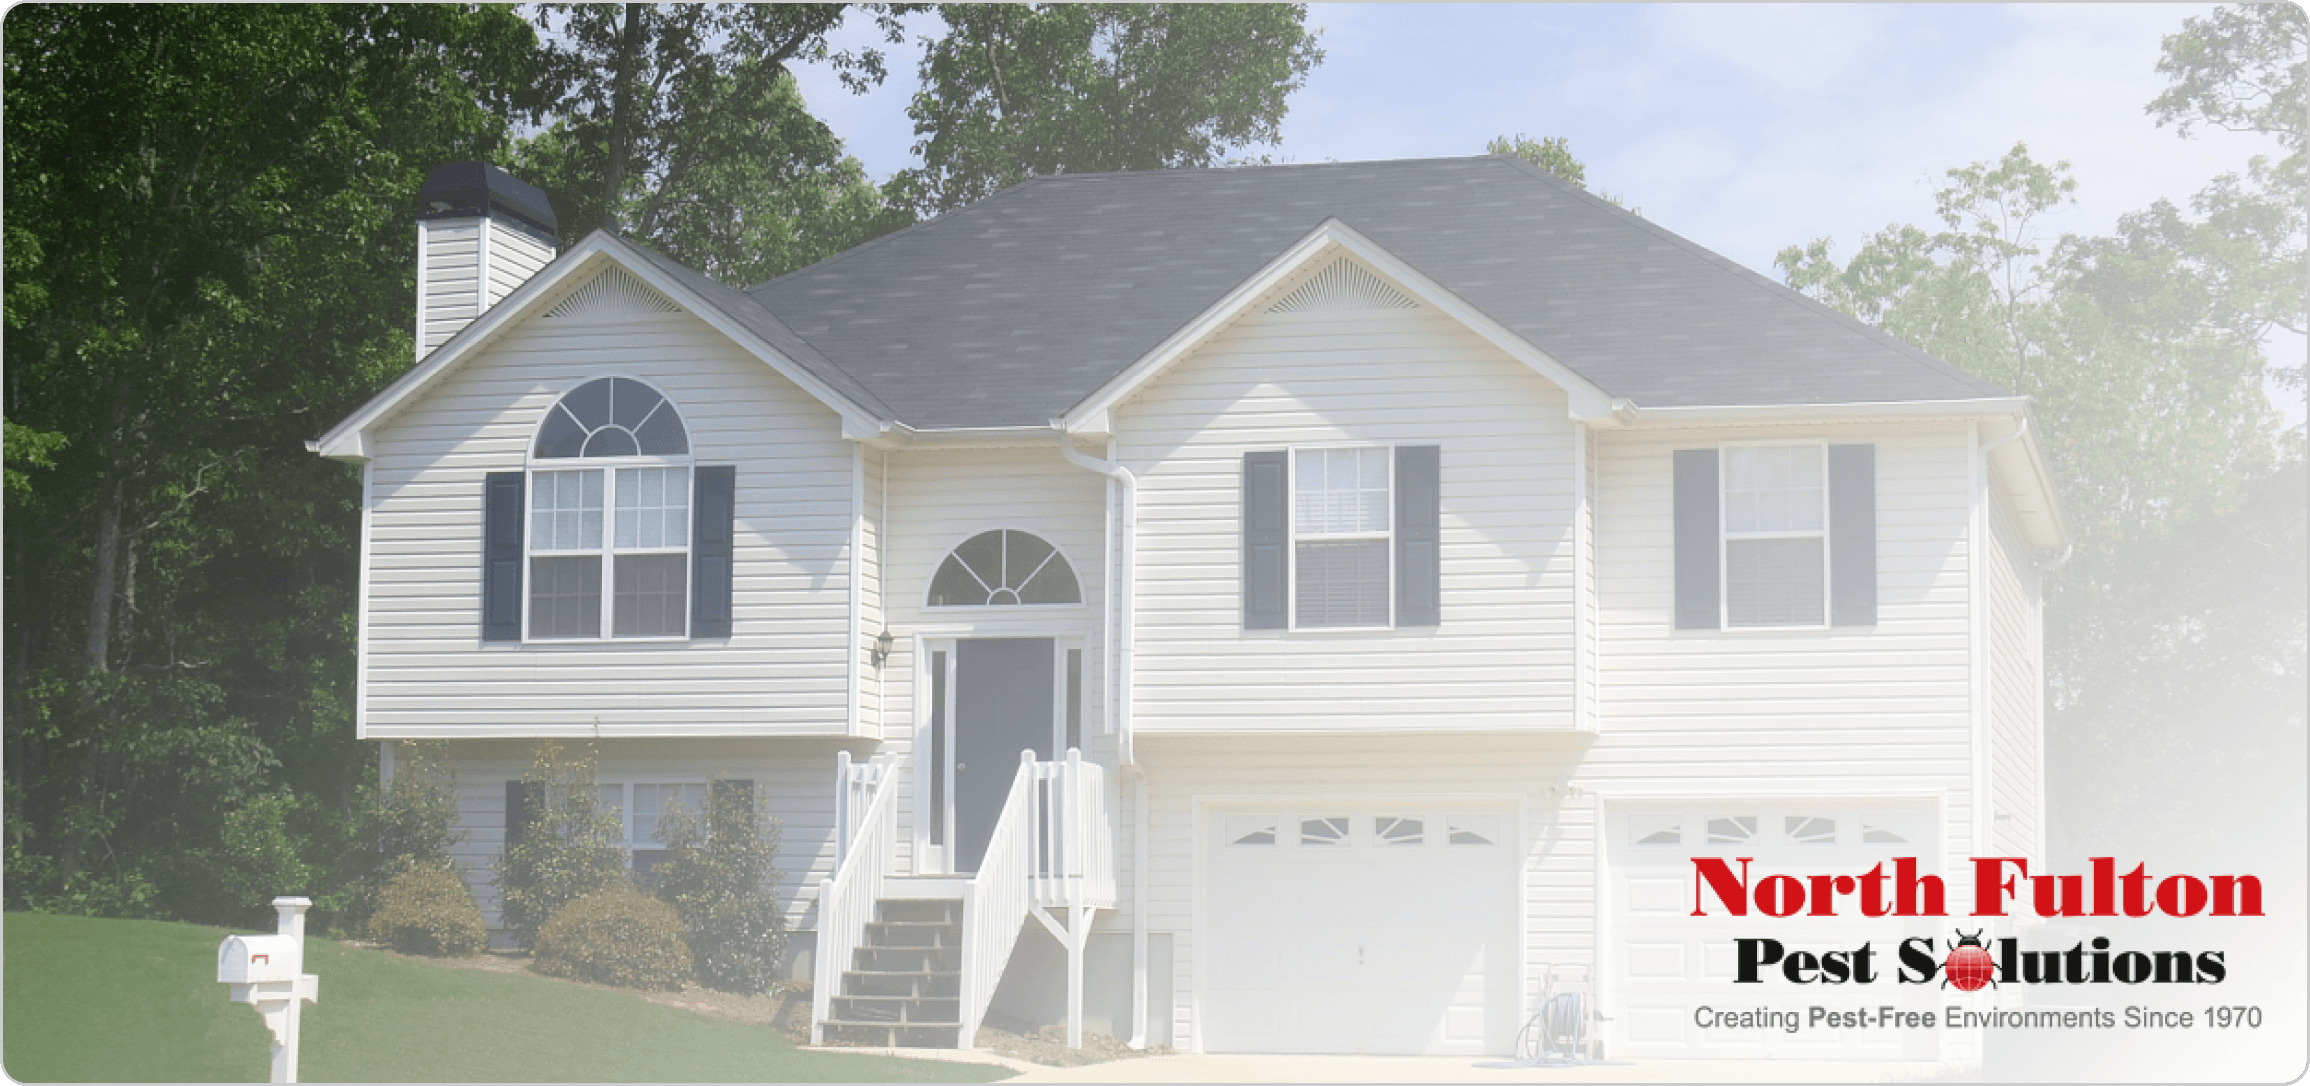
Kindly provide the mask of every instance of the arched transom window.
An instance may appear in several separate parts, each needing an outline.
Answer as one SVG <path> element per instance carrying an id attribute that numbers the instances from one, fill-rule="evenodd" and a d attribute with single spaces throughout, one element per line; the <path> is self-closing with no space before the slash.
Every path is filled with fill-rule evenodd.
<path id="1" fill-rule="evenodd" d="M 939 567 L 929 588 L 929 607 L 1081 603 L 1079 585 L 1069 563 L 1050 543 L 1025 531 L 999 529 L 979 533 L 955 548 Z"/>
<path id="2" fill-rule="evenodd" d="M 647 384 L 626 378 L 602 378 L 586 383 L 569 392 L 551 409 L 540 428 L 532 456 L 539 459 L 645 456 L 686 456 L 689 451 L 685 428 L 671 402 Z"/>
<path id="3" fill-rule="evenodd" d="M 589 381 L 564 394 L 539 425 L 529 471 L 527 637 L 534 640 L 689 636 L 693 482 L 686 431 L 675 407 L 655 389 L 637 380 L 615 377 Z"/>

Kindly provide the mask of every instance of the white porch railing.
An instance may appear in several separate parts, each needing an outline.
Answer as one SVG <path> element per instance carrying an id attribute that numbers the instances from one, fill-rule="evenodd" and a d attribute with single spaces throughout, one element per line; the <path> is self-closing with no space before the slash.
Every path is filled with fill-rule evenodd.
<path id="1" fill-rule="evenodd" d="M 1064 944 L 1069 954 L 1069 1045 L 1080 1047 L 1081 961 L 1092 909 L 1113 907 L 1116 892 L 1113 868 L 1113 820 L 1103 767 L 1083 762 L 1079 751 L 1070 750 L 1064 761 L 1036 762 L 1031 751 L 1022 751 L 1021 764 L 978 869 L 965 890 L 961 977 L 961 1044 L 970 1046 L 1004 971 L 1025 918 L 1035 916 Z M 1067 910 L 1063 925 L 1049 914 L 1051 907 Z"/>
<path id="2" fill-rule="evenodd" d="M 823 1043 L 823 1023 L 829 1016 L 846 964 L 862 941 L 884 889 L 884 881 L 896 872 L 899 840 L 895 763 L 888 753 L 865 765 L 852 765 L 847 751 L 837 753 L 836 830 L 837 857 L 833 874 L 818 883 L 818 935 L 814 967 L 812 1043 Z"/>

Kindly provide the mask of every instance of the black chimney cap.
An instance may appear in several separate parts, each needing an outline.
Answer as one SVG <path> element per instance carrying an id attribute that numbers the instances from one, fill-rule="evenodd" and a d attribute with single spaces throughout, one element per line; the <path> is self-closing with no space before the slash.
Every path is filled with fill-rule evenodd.
<path id="1" fill-rule="evenodd" d="M 418 192 L 419 219 L 488 215 L 506 217 L 543 232 L 549 240 L 557 234 L 558 222 L 545 193 L 492 164 L 480 162 L 462 162 L 439 165 L 428 173 Z"/>

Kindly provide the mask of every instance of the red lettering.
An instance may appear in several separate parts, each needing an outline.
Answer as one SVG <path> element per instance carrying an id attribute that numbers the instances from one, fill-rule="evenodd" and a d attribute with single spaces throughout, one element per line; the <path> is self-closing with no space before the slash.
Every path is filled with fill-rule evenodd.
<path id="1" fill-rule="evenodd" d="M 2263 916 L 2261 901 L 2261 884 L 2256 876 L 2213 876 L 2213 916 Z"/>
<path id="2" fill-rule="evenodd" d="M 2027 876 L 2027 861 L 2017 857 L 1975 857 L 1975 866 L 1976 916 L 2003 916 L 2005 899 L 2016 896 L 2015 880 L 2011 878 L 2000 881 L 2003 864 L 2014 864 L 2018 876 Z"/>
<path id="3" fill-rule="evenodd" d="M 1698 876 L 1695 886 L 1695 907 L 1690 916 L 1708 916 L 1702 904 L 1701 893 L 1703 885 L 1714 891 L 1720 903 L 1734 916 L 1746 916 L 1748 903 L 1748 868 L 1751 858 L 1740 856 L 1741 872 L 1736 881 L 1730 867 L 1723 859 L 1715 857 L 1692 857 Z"/>

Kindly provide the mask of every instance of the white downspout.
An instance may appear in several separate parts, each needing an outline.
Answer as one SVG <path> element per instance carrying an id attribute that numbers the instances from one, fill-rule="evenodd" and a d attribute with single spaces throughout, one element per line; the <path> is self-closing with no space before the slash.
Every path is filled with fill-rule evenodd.
<path id="1" fill-rule="evenodd" d="M 1121 767 L 1135 766 L 1132 729 L 1133 609 L 1132 573 L 1134 563 L 1137 516 L 1135 475 L 1115 461 L 1093 459 L 1075 447 L 1071 437 L 1061 430 L 1056 444 L 1063 458 L 1074 465 L 1107 476 L 1120 490 L 1121 524 L 1115 531 L 1119 539 L 1106 581 L 1108 598 L 1104 602 L 1106 611 L 1112 618 L 1115 630 L 1108 646 L 1113 664 L 1109 674 Z"/>
<path id="2" fill-rule="evenodd" d="M 1114 459 L 1111 440 L 1108 460 L 1093 459 L 1076 448 L 1071 437 L 1054 422 L 1061 456 L 1074 465 L 1107 476 L 1115 489 L 1109 493 L 1120 503 L 1120 526 L 1110 517 L 1111 532 L 1104 607 L 1113 620 L 1114 633 L 1108 643 L 1110 658 L 1108 699 L 1118 739 L 1119 766 L 1134 782 L 1133 932 L 1133 1034 L 1127 1045 L 1137 1051 L 1147 1046 L 1148 1004 L 1148 880 L 1149 794 L 1151 778 L 1135 758 L 1131 720 L 1133 657 L 1133 577 L 1137 516 L 1136 477 Z"/>
<path id="3" fill-rule="evenodd" d="M 2026 435 L 2030 423 L 2025 415 L 2011 433 L 1990 441 L 1976 437 L 1978 456 L 1973 465 L 1972 526 L 1973 541 L 1969 551 L 1969 675 L 1972 747 L 1973 830 L 1970 835 L 1975 856 L 1992 852 L 1996 814 L 1989 754 L 1993 734 L 1990 717 L 1989 586 L 1990 550 L 1997 545 L 1991 526 L 1991 452 Z"/>

